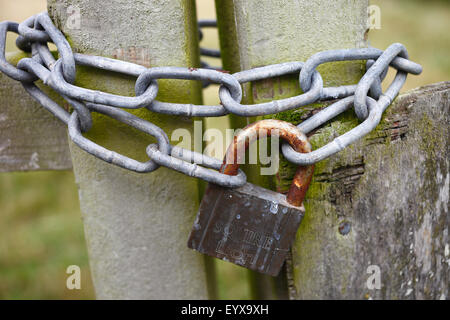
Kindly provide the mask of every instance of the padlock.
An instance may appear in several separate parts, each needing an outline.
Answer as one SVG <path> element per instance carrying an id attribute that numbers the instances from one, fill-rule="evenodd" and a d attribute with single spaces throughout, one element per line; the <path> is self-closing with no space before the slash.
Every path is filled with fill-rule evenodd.
<path id="1" fill-rule="evenodd" d="M 314 166 L 300 166 L 297 170 L 287 196 L 249 183 L 239 188 L 226 188 L 210 183 L 207 188 L 203 198 L 188 241 L 188 247 L 204 254 L 218 258 L 268 275 L 275 276 L 279 273 L 292 243 L 305 212 L 304 207 L 302 203 L 312 178 Z M 295 125 L 279 120 L 261 120 L 246 127 L 235 136 L 233 143 L 228 149 L 220 172 L 229 175 L 236 175 L 240 164 L 245 158 L 245 151 L 252 142 L 259 138 L 261 132 L 270 137 L 275 133 L 285 140 L 298 152 L 306 153 L 311 151 L 311 146 L 306 137 Z"/>

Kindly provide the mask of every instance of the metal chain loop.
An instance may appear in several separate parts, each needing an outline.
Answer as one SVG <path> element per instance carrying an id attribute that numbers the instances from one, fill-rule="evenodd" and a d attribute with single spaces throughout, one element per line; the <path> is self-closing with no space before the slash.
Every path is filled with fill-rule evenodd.
<path id="1" fill-rule="evenodd" d="M 91 154 L 104 161 L 129 170 L 141 173 L 146 173 L 154 171 L 159 168 L 158 164 L 151 160 L 144 163 L 135 160 L 102 147 L 88 139 L 82 136 L 79 126 L 79 119 L 76 110 L 70 117 L 68 128 L 70 139 L 83 150 Z M 156 138 L 158 142 L 158 148 L 163 153 L 169 153 L 169 139 L 162 129 L 151 123 L 120 109 L 98 104 L 86 103 L 90 110 L 104 114 L 119 121 L 150 135 Z"/>
<path id="2" fill-rule="evenodd" d="M 378 100 L 382 93 L 382 83 L 386 76 L 387 76 L 389 70 L 388 66 L 383 72 L 380 77 L 379 79 L 375 79 L 374 82 L 371 87 L 369 92 L 371 97 Z M 367 70 L 374 64 L 375 60 L 367 60 L 366 65 L 366 70 Z"/>
<path id="3" fill-rule="evenodd" d="M 199 41 L 201 42 L 203 38 L 203 34 L 202 29 L 205 28 L 217 28 L 217 21 L 215 20 L 199 20 L 198 23 L 199 37 Z M 200 46 L 199 51 L 200 49 L 200 55 L 206 57 L 216 58 L 220 58 L 221 54 L 220 50 L 205 48 L 204 48 Z M 221 70 L 221 68 L 219 67 L 210 66 L 209 64 L 204 61 L 201 61 L 201 67 L 203 68 L 217 70 Z M 209 85 L 209 82 L 205 81 L 204 80 L 203 86 L 206 87 Z"/>
<path id="4" fill-rule="evenodd" d="M 396 43 L 388 47 L 384 53 L 382 53 L 372 66 L 367 71 L 360 81 L 355 92 L 355 112 L 358 118 L 362 121 L 367 117 L 368 111 L 365 98 L 367 95 L 369 90 L 376 80 L 381 78 L 382 75 L 385 70 L 387 65 L 393 63 L 395 59 L 405 58 L 404 60 L 408 59 L 408 54 L 406 49 L 403 45 Z M 398 69 L 397 75 L 393 81 L 402 81 L 401 85 L 402 87 L 406 79 L 406 72 L 412 71 L 410 73 L 418 72 L 419 74 L 422 70 L 421 66 L 418 65 L 417 69 L 413 68 L 405 70 L 401 68 Z M 395 93 L 395 97 L 398 94 L 399 90 Z M 405 76 L 403 81 L 400 79 Z"/>
<path id="5" fill-rule="evenodd" d="M 51 39 L 48 33 L 42 30 L 39 30 L 35 29 L 36 24 L 35 23 L 37 15 L 34 15 L 27 19 L 23 22 L 19 24 L 19 26 L 18 30 L 20 34 L 19 38 L 19 42 L 23 42 L 22 39 L 29 43 L 32 42 L 38 42 L 45 43 L 51 41 Z M 31 47 L 28 49 L 31 50 Z"/>
<path id="6" fill-rule="evenodd" d="M 0 23 L 0 71 L 8 76 L 13 79 L 17 81 L 33 82 L 37 80 L 38 78 L 32 74 L 17 68 L 8 62 L 5 55 L 6 40 L 7 32 L 13 32 L 18 34 L 18 24 L 13 22 L 6 21 Z"/>
<path id="7" fill-rule="evenodd" d="M 317 53 L 311 57 L 306 61 L 305 65 L 300 74 L 300 85 L 303 91 L 305 91 L 309 89 L 311 85 L 312 73 L 320 65 L 324 63 L 340 61 L 365 60 L 374 60 L 379 58 L 384 52 L 375 48 L 362 48 L 360 49 L 354 49 L 332 50 Z M 321 99 L 324 100 L 342 98 L 354 94 L 357 86 L 355 85 L 351 85 L 349 86 L 324 88 L 322 94 Z M 401 57 L 398 57 L 391 61 L 393 67 L 413 74 L 420 74 L 422 71 L 422 66 Z M 380 80 L 378 80 L 373 77 L 373 93 L 376 95 L 372 97 L 378 99 L 377 94 L 381 95 L 381 82 L 385 75 L 385 73 L 383 78 L 380 74 Z M 367 116 L 367 112 L 360 112 L 358 108 L 357 114 Z M 365 118 L 358 116 L 362 122 Z M 387 73 L 388 64 L 385 68 Z"/>
<path id="8" fill-rule="evenodd" d="M 167 155 L 160 151 L 156 145 L 152 144 L 147 147 L 147 153 L 150 158 L 158 164 L 174 170 L 189 176 L 194 177 L 216 184 L 226 187 L 240 187 L 246 183 L 246 176 L 244 172 L 240 170 L 237 175 L 233 176 L 223 174 L 219 172 L 222 163 L 220 160 L 203 155 L 195 152 L 180 148 L 172 147 L 172 155 Z M 216 170 L 209 170 L 206 168 L 214 169 Z M 198 165 L 203 163 L 203 166 Z"/>
<path id="9" fill-rule="evenodd" d="M 380 122 L 383 111 L 374 99 L 367 97 L 367 102 L 370 110 L 369 115 L 363 122 L 353 129 L 340 136 L 324 146 L 309 153 L 297 153 L 290 145 L 283 143 L 282 148 L 283 154 L 287 160 L 299 165 L 310 165 L 325 159 L 342 150 L 346 147 L 372 131 Z M 323 124 L 349 109 L 354 105 L 355 96 L 351 96 L 338 101 L 296 126 L 306 134 L 310 132 Z"/>
<path id="10" fill-rule="evenodd" d="M 206 80 L 209 82 L 221 84 L 228 89 L 234 99 L 240 102 L 242 99 L 242 89 L 236 78 L 226 73 L 208 69 L 185 68 L 179 67 L 157 67 L 148 69 L 140 75 L 136 83 L 135 91 L 137 95 L 141 95 L 147 86 L 155 79 L 165 79 Z M 191 104 L 181 104 L 161 102 L 154 100 L 147 108 L 151 111 L 174 115 L 209 117 L 216 117 L 225 115 L 229 112 L 222 105 L 214 106 L 194 106 Z"/>
<path id="11" fill-rule="evenodd" d="M 317 101 L 320 98 L 323 87 L 323 81 L 317 70 L 313 75 L 313 83 L 310 89 L 304 93 L 298 96 L 269 102 L 244 106 L 234 99 L 228 88 L 221 86 L 219 93 L 220 100 L 225 108 L 231 113 L 241 116 L 253 116 L 273 114 L 289 110 L 310 104 Z M 246 82 L 260 80 L 298 72 L 303 66 L 303 62 L 291 62 L 262 67 L 240 72 L 232 74 L 241 84 Z"/>
<path id="12" fill-rule="evenodd" d="M 407 51 L 402 44 L 393 44 L 384 51 L 375 48 L 332 50 L 316 53 L 304 63 L 298 61 L 276 64 L 230 74 L 202 61 L 202 68 L 166 67 L 148 68 L 132 63 L 104 57 L 74 53 L 61 31 L 57 29 L 46 12 L 28 18 L 22 24 L 7 21 L 0 23 L 0 71 L 15 80 L 20 81 L 27 92 L 45 108 L 68 126 L 69 136 L 81 149 L 104 161 L 135 172 L 151 172 L 163 166 L 190 176 L 228 187 L 242 186 L 246 181 L 245 173 L 241 171 L 235 177 L 218 172 L 223 161 L 191 151 L 170 145 L 168 137 L 161 128 L 122 109 L 146 108 L 152 112 L 184 116 L 217 117 L 230 113 L 245 117 L 267 115 L 297 108 L 320 101 L 332 99 L 340 99 L 297 126 L 301 132 L 309 133 L 354 106 L 355 112 L 362 123 L 324 146 L 310 153 L 297 153 L 287 144 L 282 145 L 282 152 L 288 160 L 299 165 L 310 165 L 327 158 L 369 133 L 378 125 L 385 110 L 398 94 L 406 79 L 408 73 L 421 74 L 422 67 L 408 59 Z M 91 111 L 101 113 L 153 136 L 158 143 L 147 146 L 146 152 L 150 159 L 146 162 L 140 162 L 100 146 L 82 135 L 92 127 Z M 162 102 L 156 100 L 159 79 L 180 79 L 201 81 L 204 87 L 212 83 L 220 84 L 219 97 L 222 105 L 208 106 Z M 241 105 L 243 83 L 299 73 L 299 84 L 304 93 L 298 96 L 254 105 Z M 122 96 L 75 86 L 76 65 L 81 65 L 136 77 L 135 97 Z M 365 60 L 367 71 L 358 84 L 324 88 L 322 77 L 316 69 L 323 62 Z M 21 58 L 16 68 L 6 60 L 5 49 L 7 31 L 20 34 L 15 44 L 24 51 L 31 52 L 32 58 Z M 71 114 L 46 95 L 35 83 L 39 79 L 58 93 L 74 108 Z M 396 69 L 398 73 L 384 94 L 381 84 L 385 78 L 389 67 Z M 216 27 L 217 23 L 211 19 L 198 22 L 200 41 L 203 37 L 202 28 Z M 200 48 L 202 56 L 220 57 L 220 51 Z M 58 49 L 59 59 L 55 59 L 47 46 L 47 42 L 53 42 Z"/>
<path id="13" fill-rule="evenodd" d="M 204 19 L 206 20 L 200 20 L 198 21 L 199 33 L 199 40 L 201 41 L 203 38 L 203 34 L 201 30 L 203 28 L 217 28 L 217 21 L 215 20 L 208 20 Z M 200 55 L 209 57 L 220 58 L 221 54 L 220 50 L 205 48 L 200 47 Z"/>
<path id="14" fill-rule="evenodd" d="M 86 132 L 90 130 L 92 126 L 92 119 L 91 114 L 88 108 L 83 104 L 85 103 L 70 98 L 64 95 L 61 95 L 74 109 L 78 114 L 80 121 L 81 132 Z M 39 59 L 45 64 L 47 68 L 51 71 L 53 70 L 56 62 L 56 60 L 51 53 L 47 45 L 37 42 L 32 44 L 32 52 L 33 58 Z"/>
<path id="15" fill-rule="evenodd" d="M 307 133 L 317 128 L 346 110 L 353 104 L 356 114 L 369 104 L 368 111 L 368 115 L 364 117 L 363 121 L 360 125 L 328 144 L 308 154 L 297 153 L 287 144 L 282 144 L 282 152 L 288 161 L 301 165 L 305 165 L 315 163 L 331 156 L 372 131 L 378 125 L 381 120 L 381 115 L 397 96 L 406 80 L 407 73 L 399 70 L 392 83 L 384 94 L 381 91 L 381 81 L 386 75 L 389 64 L 393 62 L 396 55 L 400 54 L 407 59 L 408 55 L 403 45 L 399 44 L 393 44 L 380 56 L 380 58 L 384 55 L 383 59 L 384 63 L 376 65 L 376 62 L 372 64 L 365 75 L 356 87 L 355 95 L 341 100 L 335 103 L 303 122 L 297 127 L 302 131 Z M 374 85 L 378 88 L 374 89 L 379 91 L 377 101 L 367 95 L 369 90 L 372 90 Z M 406 67 L 411 71 L 421 74 L 421 66 L 412 64 Z M 359 109 L 357 106 L 357 92 L 361 98 L 366 101 L 363 103 L 359 102 Z M 406 63 L 403 63 L 401 67 L 405 67 Z"/>
<path id="16" fill-rule="evenodd" d="M 49 16 L 47 11 L 36 16 L 35 24 L 36 28 L 42 27 L 56 46 L 59 54 L 62 61 L 62 70 L 64 77 L 65 81 L 69 83 L 74 83 L 76 74 L 76 69 L 74 56 L 70 45 L 60 30 L 56 28 Z"/>
<path id="17" fill-rule="evenodd" d="M 77 100 L 82 100 L 87 102 L 96 103 L 107 105 L 120 108 L 136 109 L 148 106 L 156 97 L 158 90 L 158 86 L 156 82 L 152 81 L 146 91 L 141 95 L 134 97 L 127 97 L 103 92 L 79 87 L 66 82 L 63 75 L 63 65 L 60 58 L 56 63 L 53 71 L 45 83 L 58 92 Z"/>

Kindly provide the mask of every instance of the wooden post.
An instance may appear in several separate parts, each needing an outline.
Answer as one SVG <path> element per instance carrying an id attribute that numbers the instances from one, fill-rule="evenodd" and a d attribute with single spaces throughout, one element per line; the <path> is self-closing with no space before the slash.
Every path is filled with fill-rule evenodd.
<path id="1" fill-rule="evenodd" d="M 0 167 L 0 172 L 47 170 L 66 170 L 72 167 L 66 135 L 66 126 L 60 122 L 28 95 L 20 83 L 0 73 Z M 8 55 L 8 60 L 13 62 L 18 58 L 22 58 L 23 54 Z"/>
<path id="2" fill-rule="evenodd" d="M 79 193 L 92 272 L 97 299 L 204 299 L 208 297 L 204 260 L 202 256 L 188 249 L 186 243 L 197 208 L 199 195 L 196 180 L 163 168 L 151 174 L 136 174 L 105 163 L 87 154 L 71 143 L 71 154 Z M 144 1 L 123 0 L 111 2 L 91 0 L 48 0 L 48 11 L 55 24 L 64 32 L 74 49 L 82 53 L 102 55 L 150 66 L 185 66 L 194 67 L 199 65 L 198 38 L 194 0 Z M 145 149 L 152 139 L 110 119 L 94 114 L 94 128 L 86 135 L 99 144 L 142 161 L 146 159 Z M 111 73 L 78 67 L 76 85 L 121 94 L 134 95 L 134 80 Z M 201 85 L 192 81 L 168 80 L 160 81 L 159 100 L 184 103 L 201 103 Z M 170 137 L 172 130 L 180 127 L 192 131 L 193 121 L 189 119 L 154 114 L 145 109 L 139 109 L 133 113 L 162 127 Z M 76 9 L 80 16 L 79 29 L 67 23 Z"/>
<path id="3" fill-rule="evenodd" d="M 272 1 L 240 0 L 234 1 L 216 0 L 216 5 L 222 56 L 225 69 L 235 72 L 272 64 L 291 61 L 304 61 L 316 52 L 328 49 L 350 48 L 365 45 L 365 38 L 368 1 L 296 1 L 282 0 Z M 301 92 L 298 82 L 298 75 L 290 75 L 281 77 L 254 82 L 244 86 L 244 103 L 249 104 L 284 98 L 300 94 Z M 325 84 L 330 86 L 355 83 L 364 72 L 363 62 L 339 62 L 322 66 L 318 69 L 323 76 Z M 243 166 L 248 174 L 249 180 L 254 183 L 283 192 L 287 190 L 296 168 L 282 159 L 277 179 L 267 176 L 261 176 L 257 166 Z M 274 283 L 272 279 L 252 272 L 251 275 L 254 298 L 284 298 L 288 296 L 280 290 L 280 282 L 285 282 L 285 276 L 281 275 Z M 313 106 L 290 112 L 285 112 L 270 117 L 297 123 L 320 104 Z M 234 128 L 240 128 L 257 118 L 248 119 L 231 116 L 231 122 Z"/>
<path id="4" fill-rule="evenodd" d="M 371 134 L 320 165 L 311 189 L 307 196 L 307 212 L 300 228 L 293 251 L 293 277 L 291 297 L 298 299 L 448 299 L 448 275 L 449 254 L 448 239 L 449 167 L 450 151 L 448 147 L 450 132 L 448 125 L 450 118 L 450 82 L 420 88 L 400 96 L 386 112 L 381 123 Z M 326 131 L 339 134 L 333 125 L 324 128 L 318 138 Z"/>
<path id="5" fill-rule="evenodd" d="M 314 179 L 305 200 L 306 214 L 293 247 L 293 257 L 287 264 L 289 295 L 291 299 L 330 298 L 382 298 L 423 297 L 440 298 L 443 281 L 448 281 L 444 251 L 448 252 L 445 206 L 436 200 L 442 193 L 448 204 L 448 161 L 443 160 L 447 155 L 444 139 L 448 137 L 448 128 L 443 121 L 448 115 L 448 108 L 440 113 L 434 105 L 427 105 L 426 118 L 431 128 L 440 128 L 435 130 L 437 145 L 432 144 L 426 153 L 435 156 L 427 156 L 410 145 L 423 145 L 420 136 L 432 137 L 425 132 L 427 126 L 415 127 L 407 134 L 402 130 L 410 130 L 404 122 L 409 116 L 397 117 L 393 106 L 376 131 L 339 154 L 317 164 Z M 216 0 L 224 65 L 233 72 L 276 63 L 291 61 L 304 61 L 318 51 L 333 49 L 364 47 L 367 39 L 367 13 L 368 1 L 282 0 L 234 0 L 231 9 L 229 1 Z M 300 94 L 297 75 L 253 82 L 245 87 L 244 103 L 251 104 Z M 324 86 L 356 84 L 366 69 L 363 61 L 324 64 L 318 68 L 324 79 Z M 311 138 L 312 148 L 317 148 L 358 124 L 354 111 L 349 111 L 317 131 Z M 250 180 L 263 186 L 275 188 L 281 192 L 286 191 L 296 168 L 282 159 L 276 179 L 262 178 L 254 168 L 249 172 Z M 294 123 L 298 123 L 326 104 L 316 104 L 296 110 L 281 113 L 272 117 Z M 370 272 L 378 271 L 378 265 L 381 275 L 381 290 L 368 288 L 366 281 L 371 281 Z M 259 298 L 273 298 L 278 296 L 267 292 L 267 284 L 257 292 Z M 232 117 L 234 127 L 240 127 L 253 120 Z M 433 192 L 425 192 L 425 187 L 409 188 L 416 184 L 433 186 Z M 256 276 L 258 283 L 269 283 L 264 277 Z M 424 195 L 431 196 L 436 202 L 429 202 Z M 412 118 L 421 123 L 419 113 Z M 407 143 L 400 138 L 411 135 Z M 424 108 L 426 103 L 422 102 L 417 108 Z M 436 211 L 432 212 L 432 203 L 436 204 Z M 423 280 L 434 275 L 434 280 Z M 422 167 L 431 166 L 428 171 Z"/>

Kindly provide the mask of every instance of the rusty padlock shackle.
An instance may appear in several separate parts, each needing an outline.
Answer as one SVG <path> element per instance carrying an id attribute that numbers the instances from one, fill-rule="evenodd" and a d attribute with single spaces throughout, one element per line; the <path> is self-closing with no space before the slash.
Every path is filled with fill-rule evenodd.
<path id="1" fill-rule="evenodd" d="M 228 148 L 220 172 L 229 175 L 235 175 L 238 173 L 239 165 L 245 156 L 244 152 L 238 152 L 241 150 L 247 150 L 251 143 L 259 139 L 260 132 L 265 132 L 267 137 L 272 136 L 272 131 L 278 133 L 279 137 L 286 141 L 292 146 L 295 151 L 302 153 L 308 153 L 312 151 L 311 146 L 305 134 L 292 124 L 281 120 L 268 119 L 255 122 L 247 126 L 238 133 L 234 138 L 233 142 Z M 299 166 L 296 172 L 286 198 L 287 202 L 294 206 L 301 206 L 311 181 L 314 170 L 314 164 L 307 166 Z"/>

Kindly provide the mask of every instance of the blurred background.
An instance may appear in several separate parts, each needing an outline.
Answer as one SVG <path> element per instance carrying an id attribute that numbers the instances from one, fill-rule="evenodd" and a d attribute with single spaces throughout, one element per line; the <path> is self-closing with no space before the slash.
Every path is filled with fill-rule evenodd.
<path id="1" fill-rule="evenodd" d="M 32 172 L 28 173 L 0 173 L 0 299 L 94 299 L 94 292 L 90 276 L 82 223 L 77 194 L 77 190 L 72 172 Z M 382 49 L 395 42 L 402 42 L 408 49 L 411 59 L 423 65 L 425 71 L 419 76 L 409 76 L 403 92 L 427 84 L 450 80 L 450 0 L 372 0 L 371 4 L 378 5 L 381 9 L 381 30 L 370 30 L 369 37 L 372 46 Z M 247 272 L 243 269 L 222 261 L 217 261 L 218 285 L 218 299 L 247 299 L 251 298 L 247 280 Z M 7 20 L 20 22 L 34 14 L 46 10 L 46 0 L 0 0 L 0 21 Z M 82 268 L 82 290 L 66 290 L 66 267 L 75 264 Z M 200 19 L 215 18 L 214 0 L 197 0 L 198 15 Z M 202 47 L 219 48 L 217 32 L 213 29 L 205 29 Z M 205 104 L 217 104 L 217 87 L 211 87 L 204 91 Z M 221 120 L 207 121 L 207 127 L 225 127 L 228 122 Z M 7 51 L 17 50 L 14 45 L 14 35 L 8 35 Z M 216 59 L 206 59 L 213 65 L 220 64 Z"/>

